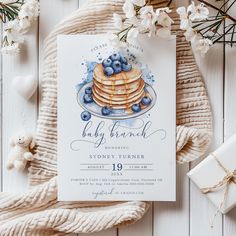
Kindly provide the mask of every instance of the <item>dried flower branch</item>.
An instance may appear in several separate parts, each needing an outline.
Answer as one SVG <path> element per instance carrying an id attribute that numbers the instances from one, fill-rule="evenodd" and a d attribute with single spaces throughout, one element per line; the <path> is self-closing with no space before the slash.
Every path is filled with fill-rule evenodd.
<path id="1" fill-rule="evenodd" d="M 0 18 L 4 25 L 3 39 L 2 43 L 2 47 L 1 51 L 6 54 L 13 54 L 18 53 L 20 49 L 20 45 L 24 40 L 23 36 L 29 29 L 33 21 L 35 21 L 39 14 L 39 4 L 37 0 L 6 0 L 4 1 L 0 1 Z"/>
<path id="2" fill-rule="evenodd" d="M 210 46 L 216 43 L 229 43 L 232 47 L 236 42 L 235 38 L 236 30 L 236 19 L 228 13 L 230 9 L 236 2 L 236 0 L 227 0 L 223 2 L 220 8 L 219 8 L 205 0 L 198 0 L 202 3 L 196 6 L 194 2 L 189 6 L 187 8 L 183 7 L 178 8 L 177 11 L 180 16 L 181 22 L 180 28 L 185 31 L 185 35 L 187 40 L 191 42 L 193 49 L 200 52 L 203 55 L 209 50 Z M 208 7 L 216 10 L 216 14 L 212 16 L 209 16 L 209 11 Z"/>
<path id="3" fill-rule="evenodd" d="M 158 35 L 160 37 L 167 38 L 171 38 L 171 25 L 173 21 L 168 14 L 172 11 L 169 8 L 170 0 L 166 8 L 160 8 L 154 11 L 153 6 L 149 5 L 149 1 L 143 0 L 126 0 L 123 6 L 123 11 L 126 17 L 123 17 L 115 13 L 114 12 L 114 17 L 115 27 L 120 31 L 116 34 L 110 35 L 110 40 L 114 47 L 120 47 L 125 46 L 126 42 L 130 42 L 136 39 L 139 34 L 146 34 L 150 37 L 154 35 Z"/>

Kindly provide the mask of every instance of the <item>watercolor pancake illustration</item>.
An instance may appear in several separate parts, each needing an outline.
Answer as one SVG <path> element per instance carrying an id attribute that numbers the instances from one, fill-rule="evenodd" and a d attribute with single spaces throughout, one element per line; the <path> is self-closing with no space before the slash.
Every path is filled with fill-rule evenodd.
<path id="1" fill-rule="evenodd" d="M 141 114 L 150 109 L 154 105 L 156 97 L 155 93 L 150 85 L 146 84 L 142 76 L 142 70 L 130 64 L 126 58 L 120 53 L 114 53 L 100 63 L 95 63 L 92 73 L 92 81 L 89 85 L 85 85 L 82 90 L 83 91 L 81 104 L 88 109 L 95 109 L 92 105 L 101 110 L 97 112 L 94 110 L 93 113 L 99 115 L 116 118 L 122 118 L 122 112 L 125 117 L 140 113 Z"/>
<path id="2" fill-rule="evenodd" d="M 133 104 L 141 102 L 142 99 L 145 93 L 144 88 L 145 83 L 141 77 L 141 71 L 135 68 L 127 72 L 123 71 L 117 74 L 110 76 L 105 76 L 104 71 L 102 64 L 98 64 L 95 68 L 94 73 L 94 83 L 92 88 L 93 98 L 95 102 L 101 106 L 108 106 L 114 109 L 126 109 L 130 108 Z"/>

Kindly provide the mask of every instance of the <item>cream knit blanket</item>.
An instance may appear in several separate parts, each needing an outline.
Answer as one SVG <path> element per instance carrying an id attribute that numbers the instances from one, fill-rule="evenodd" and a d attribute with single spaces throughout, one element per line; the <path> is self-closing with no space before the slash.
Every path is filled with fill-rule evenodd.
<path id="1" fill-rule="evenodd" d="M 88 0 L 86 5 L 61 22 L 48 37 L 45 42 L 44 55 L 44 71 L 42 81 L 42 99 L 37 131 L 38 157 L 35 161 L 31 162 L 29 170 L 30 190 L 22 195 L 15 195 L 4 193 L 0 194 L 0 235 L 10 236 L 37 235 L 65 235 L 70 233 L 93 232 L 117 226 L 133 223 L 140 219 L 148 209 L 149 203 L 136 201 L 132 202 L 59 202 L 57 200 L 57 92 L 57 62 L 56 39 L 57 35 L 62 34 L 74 34 L 85 33 L 90 34 L 105 33 L 113 29 L 113 23 L 112 16 L 114 12 L 122 13 L 122 8 L 123 0 Z M 203 155 L 209 143 L 211 134 L 211 115 L 209 102 L 202 78 L 197 67 L 192 53 L 188 44 L 185 40 L 182 34 L 178 29 L 179 22 L 175 13 L 172 14 L 175 21 L 174 31 L 177 35 L 177 139 L 177 162 L 181 163 L 191 161 Z M 152 1 L 152 4 L 157 5 L 157 1 Z"/>

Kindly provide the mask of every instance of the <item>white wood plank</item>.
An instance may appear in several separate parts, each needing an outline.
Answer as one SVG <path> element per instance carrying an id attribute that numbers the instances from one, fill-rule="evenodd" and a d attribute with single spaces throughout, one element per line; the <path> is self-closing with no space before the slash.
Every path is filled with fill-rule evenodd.
<path id="1" fill-rule="evenodd" d="M 128 236 L 132 235 L 139 236 L 164 235 L 171 235 L 178 232 L 183 236 L 188 234 L 188 222 L 187 218 L 189 214 L 188 209 L 188 201 L 184 201 L 186 202 L 184 208 L 182 204 L 181 197 L 188 198 L 188 181 L 186 177 L 185 178 L 188 168 L 179 167 L 177 173 L 177 182 L 179 185 L 177 188 L 183 189 L 182 183 L 185 183 L 186 190 L 184 196 L 179 196 L 182 195 L 181 191 L 178 191 L 178 199 L 176 203 L 166 203 L 162 202 L 158 203 L 153 203 L 149 210 L 141 221 L 132 226 L 123 229 L 119 229 L 119 236 Z M 171 220 L 176 221 L 177 218 L 182 220 L 178 227 L 173 228 L 171 227 L 166 227 L 167 220 L 171 225 Z M 176 6 L 182 6 L 187 4 L 189 0 L 183 0 L 179 1 L 175 1 Z M 185 226 L 186 234 L 183 233 L 183 223 Z M 179 231 L 175 230 L 179 228 Z M 183 182 L 183 178 L 185 179 Z"/>
<path id="2" fill-rule="evenodd" d="M 129 236 L 133 235 L 138 236 L 152 236 L 153 232 L 153 228 L 152 225 L 153 223 L 152 218 L 153 214 L 153 210 L 152 203 L 148 211 L 145 215 L 141 220 L 137 222 L 133 225 L 128 226 L 119 228 L 119 236 Z"/>
<path id="3" fill-rule="evenodd" d="M 154 230 L 153 235 L 155 236 L 174 235 L 189 236 L 189 181 L 186 174 L 189 170 L 189 165 L 177 165 L 176 182 L 177 183 L 176 190 L 176 202 L 172 203 L 164 202 L 155 202 L 154 207 L 154 217 L 153 221 L 154 227 L 153 225 Z M 174 1 L 177 7 L 180 6 L 184 6 L 188 5 L 189 1 L 187 0 L 183 0 L 179 1 Z"/>
<path id="4" fill-rule="evenodd" d="M 87 0 L 79 0 L 79 7 L 82 7 L 86 4 Z"/>
<path id="5" fill-rule="evenodd" d="M 79 4 L 79 0 L 69 0 L 65 1 L 51 0 L 50 1 L 46 0 L 40 0 L 40 10 L 39 31 L 39 73 L 41 77 L 41 75 L 43 71 L 43 63 L 42 59 L 43 55 L 43 43 L 48 34 L 53 30 L 54 26 L 58 23 L 65 17 L 67 16 L 78 8 Z M 73 235 L 78 235 L 76 234 L 70 234 Z"/>
<path id="6" fill-rule="evenodd" d="M 2 131 L 0 148 L 3 155 L 3 190 L 16 192 L 23 191 L 26 187 L 27 180 L 25 174 L 11 172 L 7 172 L 5 168 L 6 157 L 9 149 L 8 142 L 9 136 L 19 128 L 24 127 L 30 130 L 34 130 L 37 113 L 37 95 L 35 95 L 29 103 L 20 98 L 11 87 L 11 80 L 14 75 L 25 75 L 29 73 L 37 71 L 37 40 L 32 31 L 26 42 L 27 53 L 15 58 L 3 57 L 2 76 L 3 87 L 0 94 L 0 103 L 2 98 L 3 107 L 0 106 L 0 117 L 2 117 Z M 191 183 L 190 220 L 188 214 L 189 197 L 188 192 L 188 180 L 185 175 L 188 170 L 188 165 L 178 167 L 177 174 L 177 186 L 178 192 L 177 199 L 177 203 L 173 204 L 160 203 L 155 204 L 154 219 L 154 235 L 164 236 L 165 235 L 179 235 L 183 236 L 188 235 L 188 229 L 191 236 L 205 235 L 210 236 L 220 236 L 222 231 L 222 222 L 220 214 L 216 219 L 214 228 L 210 229 L 209 219 L 213 216 L 215 209 L 205 196 L 202 196 L 197 188 Z M 198 59 L 199 66 L 205 78 L 213 109 L 214 123 L 214 137 L 210 150 L 213 150 L 220 145 L 223 139 L 223 86 L 222 82 L 223 66 L 223 51 L 222 46 L 217 46 L 203 59 Z M 235 61 L 236 57 L 236 49 L 226 49 L 226 64 L 225 111 L 225 140 L 236 132 L 236 109 L 234 103 L 236 97 L 235 93 L 236 83 L 235 79 L 236 75 Z M 59 20 L 66 15 L 77 8 L 79 1 L 69 0 L 65 1 L 53 0 L 41 0 L 40 35 L 39 34 L 40 46 L 40 50 L 42 50 L 42 42 L 45 37 Z M 124 236 L 140 235 L 145 236 L 151 236 L 152 210 L 143 219 L 135 225 L 125 228 L 119 229 L 119 235 Z M 223 232 L 225 236 L 234 236 L 236 231 L 236 211 L 233 210 L 225 216 Z M 112 229 L 106 231 L 89 235 L 98 236 L 113 236 L 118 235 L 116 229 Z M 85 0 L 80 0 L 80 4 L 87 1 Z"/>
<path id="7" fill-rule="evenodd" d="M 40 9 L 39 30 L 39 64 L 40 62 L 39 71 L 41 75 L 42 69 L 42 61 L 43 47 L 43 43 L 45 39 L 52 30 L 56 24 L 60 22 L 63 18 L 67 16 L 74 11 L 79 7 L 79 0 L 65 0 L 67 1 L 62 0 L 58 1 L 59 0 L 49 0 L 51 1 L 45 0 L 40 0 Z"/>
<path id="8" fill-rule="evenodd" d="M 10 56 L 3 56 L 2 73 L 2 78 L 3 82 L 2 93 L 3 93 L 2 98 L 3 105 L 2 110 L 3 111 L 2 118 L 2 135 L 3 145 L 2 149 L 3 157 L 3 191 L 18 192 L 24 191 L 27 187 L 27 181 L 26 170 L 24 173 L 15 171 L 6 171 L 6 165 L 7 157 L 9 150 L 9 146 L 8 141 L 10 136 L 18 130 L 23 128 L 33 133 L 35 132 L 35 129 L 37 117 L 37 93 L 28 101 L 18 95 L 11 85 L 13 77 L 18 75 L 23 76 L 31 74 L 37 76 L 38 66 L 37 67 L 38 55 L 38 51 L 37 47 L 38 43 L 37 37 L 38 27 L 36 22 L 26 37 L 26 41 L 22 48 L 21 54 L 14 57 Z"/>
<path id="9" fill-rule="evenodd" d="M 126 227 L 120 227 L 118 230 L 118 235 L 121 236 L 129 236 L 133 235 L 138 236 L 152 236 L 153 232 L 153 205 L 151 202 L 151 205 L 148 211 L 142 219 L 134 224 Z M 85 4 L 86 0 L 81 0 L 79 1 L 83 4 Z M 115 235 L 114 233 L 113 235 Z"/>
<path id="10" fill-rule="evenodd" d="M 91 236 L 116 236 L 120 235 L 118 236 L 123 236 L 123 234 L 119 232 L 121 231 L 115 228 L 112 229 L 108 229 L 110 230 L 103 231 L 96 233 L 89 234 Z M 83 7 L 86 4 L 87 0 L 79 0 L 79 7 Z M 84 236 L 88 234 L 78 234 L 81 236 Z M 134 236 L 133 232 L 129 235 L 131 236 L 133 234 Z"/>
<path id="11" fill-rule="evenodd" d="M 79 236 L 87 236 L 85 235 L 92 236 L 116 236 L 120 235 L 118 233 L 118 229 L 114 228 L 110 229 L 94 233 L 84 234 L 79 234 Z"/>
<path id="12" fill-rule="evenodd" d="M 150 208 L 150 210 L 146 213 L 145 217 L 134 225 L 133 225 L 126 227 L 122 227 L 118 229 L 112 229 L 98 233 L 90 234 L 93 236 L 117 236 L 115 235 L 124 236 L 134 235 L 137 236 L 147 236 L 152 235 L 152 208 Z M 86 4 L 86 0 L 79 0 L 79 6 L 82 7 Z M 79 234 L 82 235 L 84 234 Z"/>
<path id="13" fill-rule="evenodd" d="M 0 75 L 1 73 L 0 82 L 0 191 L 2 191 L 2 182 L 3 166 L 3 160 L 2 143 L 2 56 L 0 53 Z M 0 26 L 0 36 L 2 39 L 2 23 Z"/>
<path id="14" fill-rule="evenodd" d="M 224 68 L 223 63 L 224 59 L 223 46 L 218 44 L 213 47 L 203 59 L 200 55 L 196 55 L 197 62 L 204 78 L 209 96 L 212 108 L 213 120 L 213 140 L 208 152 L 210 152 L 217 148 L 223 141 L 223 74 Z M 222 215 L 218 214 L 214 222 L 214 226 L 212 229 L 210 221 L 213 219 L 216 209 L 213 205 L 200 191 L 192 182 L 190 186 L 190 236 L 206 235 L 209 236 L 222 236 Z M 191 167 L 194 167 L 200 160 L 196 161 L 198 162 L 193 163 Z M 218 4 L 213 0 L 210 1 L 213 4 Z M 214 14 L 214 10 L 210 9 L 211 14 Z M 220 6 L 223 3 L 219 1 L 218 5 Z"/>
<path id="15" fill-rule="evenodd" d="M 229 45 L 226 45 L 225 64 L 225 127 L 224 140 L 226 140 L 232 135 L 236 133 L 236 105 L 235 107 L 236 95 L 235 91 L 236 89 L 236 69 L 235 65 L 236 57 L 236 47 L 232 48 L 231 49 Z M 229 213 L 224 216 L 224 235 L 227 236 L 234 236 L 236 233 L 236 208 L 232 210 Z M 228 13 L 235 17 L 236 17 L 236 3 L 231 9 Z M 233 1 L 231 0 L 228 4 L 228 5 L 232 3 Z M 236 34 L 233 39 L 236 40 Z"/>
<path id="16" fill-rule="evenodd" d="M 196 54 L 197 61 L 205 81 L 212 107 L 213 117 L 213 125 L 214 133 L 212 143 L 209 152 L 214 150 L 222 143 L 223 139 L 223 49 L 222 45 L 216 45 L 211 49 L 207 55 L 203 58 Z M 216 210 L 212 203 L 205 197 L 195 185 L 191 181 L 190 188 L 190 236 L 197 236 L 201 235 L 214 236 L 222 236 L 222 216 L 219 214 L 216 218 L 214 224 L 214 228 L 211 228 L 210 220 L 212 220 Z M 192 164 L 192 167 L 196 165 L 200 160 Z"/>
<path id="17" fill-rule="evenodd" d="M 176 202 L 169 203 L 167 202 L 155 202 L 154 211 L 154 230 L 153 235 L 156 236 L 178 235 L 185 236 L 189 236 L 189 181 L 186 175 L 189 169 L 189 165 L 177 165 L 177 179 L 176 184 L 177 182 L 176 190 L 177 188 Z"/>
<path id="18" fill-rule="evenodd" d="M 39 28 L 40 32 L 39 36 L 40 42 L 40 49 L 42 45 L 42 43 L 45 38 L 51 31 L 56 24 L 60 22 L 63 18 L 67 16 L 79 7 L 79 0 L 49 0 L 51 1 L 44 0 L 40 0 L 40 10 L 41 8 L 40 15 Z"/>

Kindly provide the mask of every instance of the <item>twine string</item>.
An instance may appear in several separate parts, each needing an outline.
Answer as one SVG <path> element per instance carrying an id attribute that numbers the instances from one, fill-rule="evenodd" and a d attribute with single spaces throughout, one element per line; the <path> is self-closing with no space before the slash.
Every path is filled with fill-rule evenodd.
<path id="1" fill-rule="evenodd" d="M 213 225 L 215 218 L 221 209 L 222 209 L 226 202 L 228 194 L 228 191 L 230 183 L 232 183 L 236 184 L 236 169 L 232 170 L 234 171 L 229 171 L 222 163 L 213 152 L 211 154 L 214 158 L 218 164 L 224 171 L 226 174 L 224 177 L 224 178 L 214 185 L 209 187 L 201 188 L 201 192 L 205 194 L 210 193 L 216 191 L 218 191 L 224 187 L 224 193 L 223 198 L 219 206 L 216 211 L 212 220 L 211 221 L 211 228 L 213 228 Z"/>

